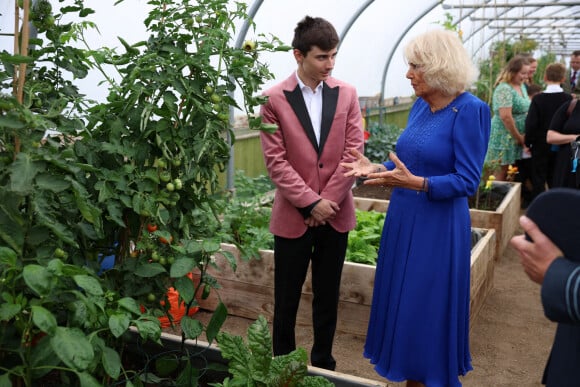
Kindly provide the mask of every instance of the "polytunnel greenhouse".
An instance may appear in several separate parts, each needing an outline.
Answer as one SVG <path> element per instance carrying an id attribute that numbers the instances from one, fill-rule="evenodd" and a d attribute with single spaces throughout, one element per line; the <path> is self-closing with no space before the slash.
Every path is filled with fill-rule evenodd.
<path id="1" fill-rule="evenodd" d="M 477 80 L 468 90 L 483 112 L 492 105 L 494 81 L 512 57 L 534 57 L 538 68 L 529 81 L 545 88 L 544 69 L 554 63 L 570 72 L 572 58 L 580 57 L 580 2 L 569 0 L 411 0 L 406 3 L 384 0 L 128 0 L 106 1 L 60 0 L 4 0 L 0 6 L 0 386 L 188 386 L 265 385 L 392 387 L 404 384 L 383 378 L 363 355 L 375 289 L 375 273 L 386 214 L 397 210 L 389 184 L 376 184 L 372 193 L 362 193 L 366 175 L 379 172 L 407 126 L 411 109 L 421 101 L 406 74 L 422 64 L 406 63 L 402 50 L 416 35 L 435 30 L 447 29 L 459 48 L 462 43 L 477 69 Z M 296 351 L 271 357 L 275 291 L 274 236 L 268 227 L 280 190 L 268 174 L 265 133 L 275 134 L 280 126 L 257 114 L 268 100 L 261 94 L 297 71 L 291 44 L 297 22 L 307 16 L 326 18 L 335 28 L 340 40 L 332 76 L 351 85 L 356 125 L 350 124 L 364 155 L 377 167 L 342 183 L 355 226 L 340 236 L 347 246 L 341 274 L 334 351 L 337 368 L 322 369 L 312 364 L 314 281 L 307 264 L 296 317 Z M 540 286 L 527 278 L 511 238 L 522 233 L 519 217 L 526 213 L 528 182 L 511 162 L 505 181 L 494 181 L 495 160 L 485 161 L 481 145 L 482 170 L 471 174 L 473 194 L 462 193 L 465 237 L 471 227 L 470 244 L 462 243 L 465 273 L 464 343 L 469 340 L 473 368 L 460 371 L 459 384 L 469 387 L 540 385 L 557 325 L 544 316 Z M 293 204 L 292 212 L 307 229 L 332 224 L 333 216 L 312 216 L 317 203 Z M 414 176 L 411 199 L 428 197 L 433 175 Z M 417 216 L 417 227 L 429 223 L 442 241 L 450 232 L 423 212 Z M 438 284 L 447 272 L 438 267 L 417 270 Z M 338 169 L 314 157 L 310 170 L 332 169 L 335 179 Z M 418 322 L 429 329 L 444 321 L 422 314 Z M 439 354 L 440 348 L 426 346 L 416 355 Z M 431 344 L 446 337 L 434 328 Z M 429 311 L 429 295 L 429 290 L 421 303 Z M 417 211 L 418 206 L 406 206 L 405 215 Z M 439 244 L 428 253 L 439 258 Z M 309 140 L 318 152 L 314 130 Z M 282 230 L 296 217 L 282 220 Z M 299 178 L 284 187 L 300 186 Z M 322 204 L 338 211 L 329 199 Z"/>
<path id="2" fill-rule="evenodd" d="M 381 93 L 384 97 L 407 96 L 413 92 L 404 78 L 405 65 L 402 54 L 402 48 L 412 35 L 434 28 L 441 27 L 452 29 L 459 33 L 476 61 L 488 59 L 494 43 L 507 41 L 512 43 L 524 40 L 534 40 L 533 54 L 539 57 L 545 54 L 554 54 L 558 60 L 568 61 L 571 52 L 580 48 L 578 33 L 580 3 L 572 1 L 510 1 L 506 0 L 468 1 L 429 1 L 413 0 L 406 6 L 399 6 L 386 1 L 374 0 L 358 1 L 340 0 L 336 1 L 247 1 L 248 13 L 256 24 L 254 28 L 240 24 L 234 37 L 239 45 L 246 39 L 261 33 L 275 35 L 289 45 L 296 21 L 305 15 L 323 16 L 334 24 L 341 38 L 339 59 L 334 75 L 346 79 L 356 86 L 361 96 L 371 96 Z M 128 41 L 137 41 L 143 38 L 145 33 L 143 22 L 148 6 L 146 1 L 126 0 L 116 4 L 104 2 L 95 2 L 95 20 L 100 30 L 88 36 L 90 44 L 118 46 L 117 36 L 121 36 Z M 10 50 L 13 23 L 13 2 L 7 1 L 2 4 L 1 14 L 3 19 L 1 47 Z M 292 72 L 293 64 L 283 52 L 265 58 L 275 74 L 286 74 Z"/>

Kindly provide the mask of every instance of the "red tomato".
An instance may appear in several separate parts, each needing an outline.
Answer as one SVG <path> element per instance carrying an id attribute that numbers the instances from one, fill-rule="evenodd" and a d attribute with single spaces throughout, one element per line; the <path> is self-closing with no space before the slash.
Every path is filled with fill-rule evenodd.
<path id="1" fill-rule="evenodd" d="M 166 238 L 162 237 L 159 238 L 159 241 L 164 244 L 169 244 L 173 242 L 173 236 L 170 236 L 170 240 L 168 242 Z"/>
<path id="2" fill-rule="evenodd" d="M 158 226 L 154 224 L 148 224 L 147 226 L 147 230 L 151 233 L 157 230 L 158 228 Z"/>

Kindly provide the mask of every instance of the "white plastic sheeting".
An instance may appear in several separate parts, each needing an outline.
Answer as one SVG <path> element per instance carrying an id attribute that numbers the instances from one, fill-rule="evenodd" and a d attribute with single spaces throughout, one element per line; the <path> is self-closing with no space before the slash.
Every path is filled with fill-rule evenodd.
<path id="1" fill-rule="evenodd" d="M 339 34 L 345 36 L 340 46 L 334 75 L 355 85 L 361 96 L 382 95 L 386 97 L 407 96 L 413 93 L 405 77 L 406 66 L 403 60 L 402 50 L 406 42 L 414 35 L 435 28 L 441 28 L 446 21 L 454 28 L 460 30 L 466 46 L 476 61 L 487 57 L 490 45 L 499 40 L 518 40 L 522 37 L 532 38 L 540 42 L 539 53 L 552 52 L 567 60 L 572 50 L 580 49 L 580 2 L 569 0 L 447 0 L 443 1 L 421 0 L 245 0 L 249 7 L 254 6 L 257 10 L 254 20 L 256 24 L 255 31 L 250 28 L 244 38 L 251 38 L 259 33 L 272 34 L 290 44 L 296 22 L 306 15 L 325 17 L 334 24 Z M 131 43 L 147 38 L 143 22 L 149 6 L 146 0 L 126 0 L 114 7 L 114 1 L 103 1 L 91 0 L 89 5 L 97 11 L 92 17 L 98 26 L 101 34 L 95 31 L 87 37 L 93 46 L 119 46 L 118 35 Z M 286 77 L 296 68 L 291 53 L 276 53 L 263 58 L 279 79 Z M 14 0 L 0 1 L 0 32 L 7 34 L 13 32 L 13 20 Z M 105 96 L 105 91 L 98 88 L 98 74 L 83 81 L 82 87 L 96 100 Z M 12 38 L 3 35 L 0 39 L 0 49 L 12 51 Z M 53 0 L 53 6 L 60 6 L 59 1 Z"/>

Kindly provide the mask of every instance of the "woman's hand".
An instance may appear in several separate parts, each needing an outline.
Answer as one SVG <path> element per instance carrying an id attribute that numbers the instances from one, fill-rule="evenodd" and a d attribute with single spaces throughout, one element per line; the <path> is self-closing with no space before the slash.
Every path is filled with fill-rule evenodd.
<path id="1" fill-rule="evenodd" d="M 395 168 L 392 171 L 376 172 L 368 174 L 369 179 L 364 182 L 364 184 L 377 185 L 381 185 L 406 188 L 420 190 L 423 188 L 423 177 L 416 176 L 411 173 L 400 159 L 392 151 L 389 155 L 390 160 L 395 164 Z"/>
<path id="2" fill-rule="evenodd" d="M 350 152 L 357 159 L 353 162 L 339 164 L 344 168 L 348 170 L 348 171 L 344 173 L 345 177 L 355 176 L 356 177 L 367 176 L 372 173 L 377 171 L 381 167 L 377 164 L 371 163 L 367 157 L 366 157 L 356 149 L 351 149 Z"/>
<path id="3" fill-rule="evenodd" d="M 412 178 L 418 178 L 410 172 L 402 161 L 393 152 L 389 153 L 389 158 L 395 164 L 395 168 L 391 171 L 377 172 L 370 173 L 366 176 L 370 179 L 365 180 L 364 184 L 393 186 L 391 187 L 417 188 L 415 184 L 410 184 L 414 179 Z"/>

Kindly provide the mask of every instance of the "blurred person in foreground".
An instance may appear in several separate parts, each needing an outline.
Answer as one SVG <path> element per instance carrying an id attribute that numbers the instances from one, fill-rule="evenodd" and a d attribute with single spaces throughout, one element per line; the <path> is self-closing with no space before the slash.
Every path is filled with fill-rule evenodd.
<path id="1" fill-rule="evenodd" d="M 433 30 L 416 37 L 405 47 L 405 57 L 409 67 L 406 75 L 418 97 L 411 109 L 407 126 L 396 143 L 397 154 L 389 154 L 390 160 L 376 165 L 358 151 L 352 150 L 358 161 L 343 164 L 346 176 L 366 177 L 364 184 L 384 185 L 393 187 L 379 249 L 370 319 L 364 352 L 380 375 L 392 381 L 407 381 L 407 386 L 461 386 L 458 375 L 464 375 L 472 369 L 469 347 L 469 326 L 471 231 L 468 197 L 475 194 L 479 184 L 490 131 L 490 110 L 487 104 L 465 90 L 477 79 L 477 71 L 461 41 L 455 33 L 443 30 Z"/>
<path id="2" fill-rule="evenodd" d="M 560 197 L 544 208 L 543 227 L 562 233 L 558 238 L 569 241 L 564 245 L 574 248 L 566 254 L 545 234 L 531 218 L 523 215 L 520 219 L 520 224 L 525 234 L 513 237 L 510 242 L 518 253 L 524 270 L 531 280 L 541 285 L 541 300 L 546 318 L 558 323 L 554 340 L 541 382 L 548 387 L 580 387 L 580 263 L 578 259 L 579 246 L 574 246 L 577 236 L 567 231 L 573 228 L 575 233 L 579 230 L 577 218 L 580 206 L 580 194 L 576 191 L 566 193 L 569 197 Z M 570 229 L 562 228 L 562 224 L 547 225 L 545 220 L 553 219 L 554 213 L 559 219 L 568 218 Z M 557 191 L 559 196 L 568 189 L 559 188 L 547 192 L 538 197 L 538 200 Z M 565 201 L 572 204 L 572 208 L 558 204 Z"/>
<path id="3" fill-rule="evenodd" d="M 296 319 L 303 284 L 310 264 L 312 275 L 312 313 L 314 337 L 310 361 L 313 366 L 333 370 L 337 367 L 332 351 L 336 325 L 341 275 L 346 252 L 349 231 L 354 228 L 356 222 L 352 188 L 355 178 L 344 178 L 339 163 L 354 160 L 349 150 L 353 148 L 362 151 L 364 144 L 361 112 L 355 87 L 330 76 L 335 64 L 339 39 L 336 29 L 325 19 L 306 16 L 295 28 L 292 46 L 297 68 L 289 77 L 265 92 L 269 99 L 261 108 L 263 122 L 276 124 L 278 128 L 275 133 L 260 132 L 265 164 L 276 189 L 269 229 L 274 235 L 275 286 L 273 332 L 273 351 L 275 356 L 287 354 L 296 349 L 295 334 Z"/>
<path id="4" fill-rule="evenodd" d="M 532 192 L 531 201 L 547 188 L 553 187 L 552 180 L 556 153 L 550 144 L 547 143 L 547 134 L 550 124 L 555 112 L 565 103 L 571 100 L 571 95 L 565 92 L 560 85 L 565 80 L 566 67 L 560 63 L 552 63 L 547 65 L 544 74 L 544 82 L 547 86 L 543 92 L 532 98 L 525 122 L 525 144 L 531 149 L 531 170 Z"/>

